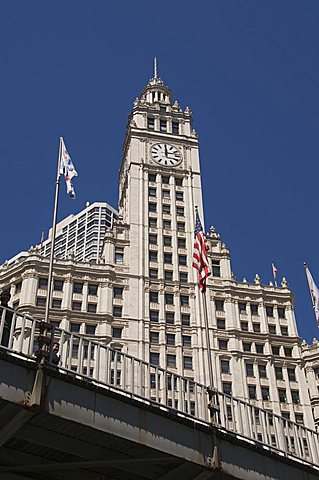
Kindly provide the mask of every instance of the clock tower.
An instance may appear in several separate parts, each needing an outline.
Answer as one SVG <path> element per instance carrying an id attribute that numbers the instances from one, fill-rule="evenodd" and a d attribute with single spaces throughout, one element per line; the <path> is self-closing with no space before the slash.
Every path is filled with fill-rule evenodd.
<path id="1" fill-rule="evenodd" d="M 173 100 L 171 91 L 158 76 L 155 62 L 154 75 L 135 102 L 128 121 L 123 151 L 123 157 L 119 174 L 119 220 L 115 223 L 113 231 L 115 251 L 122 241 L 124 248 L 124 262 L 121 275 L 126 283 L 123 300 L 123 315 L 121 321 L 126 320 L 123 347 L 132 355 L 194 379 L 196 369 L 196 380 L 204 380 L 203 363 L 197 358 L 202 347 L 202 337 L 199 333 L 200 305 L 195 293 L 197 289 L 197 277 L 192 265 L 195 217 L 195 205 L 203 219 L 198 137 L 192 126 L 192 114 L 187 106 L 183 111 L 178 102 Z M 126 244 L 117 234 L 118 229 L 126 231 Z"/>

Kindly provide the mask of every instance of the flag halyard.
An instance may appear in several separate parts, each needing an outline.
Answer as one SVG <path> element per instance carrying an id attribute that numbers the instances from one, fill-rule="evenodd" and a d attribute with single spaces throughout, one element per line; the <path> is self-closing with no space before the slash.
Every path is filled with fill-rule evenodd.
<path id="1" fill-rule="evenodd" d="M 198 281 L 199 287 L 202 293 L 205 293 L 206 289 L 206 280 L 211 274 L 209 267 L 208 259 L 207 255 L 208 247 L 206 237 L 202 227 L 198 212 L 196 211 L 194 239 L 193 260 L 193 266 L 198 272 Z"/>
<path id="2" fill-rule="evenodd" d="M 60 163 L 59 174 L 64 176 L 66 182 L 67 192 L 71 198 L 75 198 L 75 192 L 72 181 L 73 177 L 78 176 L 78 174 L 74 166 L 70 156 L 66 148 L 63 138 L 60 138 L 61 144 L 61 150 Z"/>

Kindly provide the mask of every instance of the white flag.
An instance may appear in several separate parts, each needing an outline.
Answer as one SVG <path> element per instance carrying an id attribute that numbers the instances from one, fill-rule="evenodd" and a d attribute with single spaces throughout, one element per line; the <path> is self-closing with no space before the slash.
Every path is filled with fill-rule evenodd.
<path id="1" fill-rule="evenodd" d="M 318 327 L 319 327 L 319 290 L 315 283 L 308 267 L 305 267 L 308 283 L 311 296 L 315 315 Z"/>
<path id="2" fill-rule="evenodd" d="M 61 150 L 60 167 L 59 171 L 60 175 L 64 175 L 66 183 L 67 192 L 71 198 L 75 198 L 75 193 L 72 181 L 72 178 L 79 175 L 75 169 L 65 145 L 63 138 L 60 138 L 61 144 Z"/>

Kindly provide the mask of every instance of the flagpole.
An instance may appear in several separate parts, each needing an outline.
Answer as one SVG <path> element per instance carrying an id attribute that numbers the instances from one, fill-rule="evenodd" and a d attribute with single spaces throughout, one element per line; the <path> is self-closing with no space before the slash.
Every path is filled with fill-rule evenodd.
<path id="1" fill-rule="evenodd" d="M 202 293 L 203 302 L 202 303 L 204 314 L 205 331 L 206 335 L 207 355 L 208 364 L 209 382 L 209 386 L 212 390 L 214 387 L 213 373 L 212 360 L 212 353 L 210 343 L 209 327 L 207 309 L 206 291 Z"/>
<path id="2" fill-rule="evenodd" d="M 57 177 L 55 187 L 55 197 L 54 204 L 53 219 L 51 241 L 51 247 L 49 268 L 48 281 L 48 291 L 46 303 L 45 314 L 45 322 L 49 324 L 49 313 L 51 301 L 52 293 L 52 283 L 53 265 L 54 253 L 56 230 L 57 217 L 58 205 L 59 192 L 60 182 L 60 167 L 61 163 L 62 143 L 62 137 L 60 137 L 59 146 L 58 164 L 57 173 Z"/>

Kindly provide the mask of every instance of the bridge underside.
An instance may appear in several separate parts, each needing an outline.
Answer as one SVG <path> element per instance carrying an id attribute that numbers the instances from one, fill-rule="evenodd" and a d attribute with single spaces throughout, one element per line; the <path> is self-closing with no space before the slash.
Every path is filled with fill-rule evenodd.
<path id="1" fill-rule="evenodd" d="M 177 480 L 233 480 L 283 480 L 288 478 L 302 480 L 319 479 L 318 470 L 257 447 L 246 440 L 191 419 L 182 417 L 175 412 L 141 399 L 134 399 L 122 392 L 100 386 L 66 374 L 56 369 L 45 368 L 39 371 L 34 365 L 14 358 L 0 357 L 0 478 L 6 480 Z"/>
<path id="2" fill-rule="evenodd" d="M 24 480 L 28 479 L 59 480 L 120 480 L 124 479 L 137 480 L 167 480 L 183 478 L 183 480 L 196 480 L 227 478 L 188 461 L 176 457 L 172 454 L 164 453 L 140 444 L 52 415 L 37 407 L 28 409 L 0 400 L 1 443 L 0 454 L 0 477 L 7 480 Z M 9 437 L 4 443 L 5 437 Z"/>

